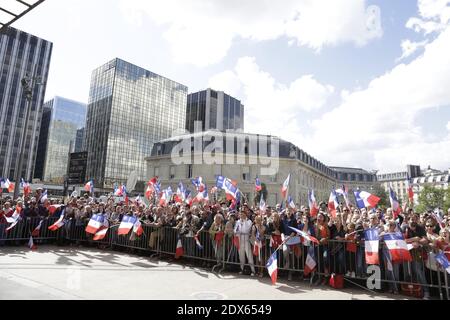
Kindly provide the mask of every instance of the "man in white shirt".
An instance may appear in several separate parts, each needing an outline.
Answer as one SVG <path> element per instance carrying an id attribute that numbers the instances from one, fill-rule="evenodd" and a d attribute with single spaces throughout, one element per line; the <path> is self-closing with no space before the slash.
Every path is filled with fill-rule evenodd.
<path id="1" fill-rule="evenodd" d="M 250 241 L 250 236 L 252 225 L 252 221 L 248 219 L 246 214 L 243 210 L 240 214 L 240 219 L 236 222 L 234 230 L 235 235 L 239 237 L 239 256 L 241 271 L 239 274 L 243 274 L 245 263 L 245 258 L 247 257 L 251 270 L 252 271 L 251 276 L 255 276 L 255 270 L 252 251 Z"/>

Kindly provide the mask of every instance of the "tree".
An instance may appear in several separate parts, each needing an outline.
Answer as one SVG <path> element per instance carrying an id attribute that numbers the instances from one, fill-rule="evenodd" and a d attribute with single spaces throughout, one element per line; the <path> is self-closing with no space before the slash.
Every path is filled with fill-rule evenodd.
<path id="1" fill-rule="evenodd" d="M 449 206 L 449 197 L 450 193 L 449 190 L 445 190 L 430 186 L 424 186 L 420 192 L 418 200 L 419 200 L 419 205 L 415 208 L 417 212 L 421 212 L 432 209 L 432 210 L 439 207 L 444 209 Z"/>
<path id="2" fill-rule="evenodd" d="M 257 192 L 255 196 L 254 201 L 255 206 L 257 206 L 259 204 L 261 199 L 261 196 L 262 194 L 264 199 L 267 203 L 267 198 L 268 194 L 266 185 L 265 183 L 261 183 L 261 188 L 262 188 L 260 192 Z"/>
<path id="3" fill-rule="evenodd" d="M 389 198 L 387 193 L 384 189 L 383 187 L 376 185 L 378 186 L 374 186 L 373 190 L 373 194 L 381 199 L 378 204 L 378 206 L 386 208 L 386 207 L 390 207 L 390 203 Z"/>

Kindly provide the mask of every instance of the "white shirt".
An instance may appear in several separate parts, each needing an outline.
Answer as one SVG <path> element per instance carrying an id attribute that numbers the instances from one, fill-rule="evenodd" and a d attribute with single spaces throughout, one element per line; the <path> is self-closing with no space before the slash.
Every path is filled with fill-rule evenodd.
<path id="1" fill-rule="evenodd" d="M 243 235 L 247 235 L 248 236 L 250 234 L 252 225 L 253 224 L 251 220 L 248 219 L 244 220 L 241 219 L 237 221 L 234 230 L 235 234 Z"/>

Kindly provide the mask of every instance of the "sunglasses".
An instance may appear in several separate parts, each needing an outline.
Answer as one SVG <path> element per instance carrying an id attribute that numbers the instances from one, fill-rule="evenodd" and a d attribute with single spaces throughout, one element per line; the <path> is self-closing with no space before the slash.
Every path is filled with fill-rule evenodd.
<path id="1" fill-rule="evenodd" d="M 426 225 L 427 229 L 428 228 L 434 227 L 431 225 Z"/>

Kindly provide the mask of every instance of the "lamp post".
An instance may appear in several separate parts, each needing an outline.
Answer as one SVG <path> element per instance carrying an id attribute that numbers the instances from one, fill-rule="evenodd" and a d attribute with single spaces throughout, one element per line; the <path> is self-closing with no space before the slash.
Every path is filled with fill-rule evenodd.
<path id="1" fill-rule="evenodd" d="M 13 199 L 15 200 L 18 198 L 20 189 L 20 182 L 23 163 L 24 151 L 26 140 L 30 109 L 33 96 L 33 91 L 36 84 L 40 84 L 40 77 L 37 77 L 37 70 L 36 65 L 34 65 L 32 75 L 30 78 L 27 74 L 21 81 L 23 87 L 24 93 L 26 99 L 25 112 L 24 125 L 22 129 L 21 138 L 18 150 L 18 159 L 15 174 L 14 180 L 15 182 L 14 195 Z"/>

